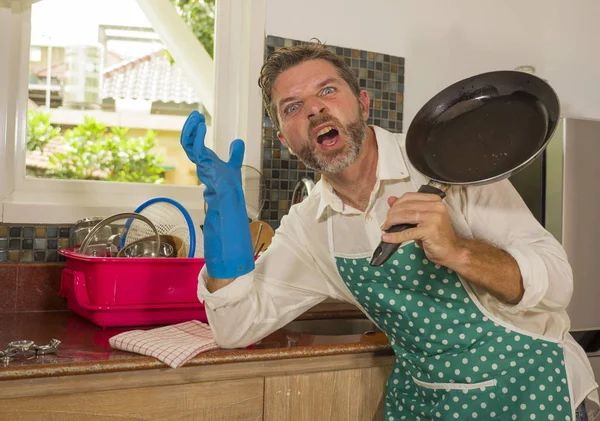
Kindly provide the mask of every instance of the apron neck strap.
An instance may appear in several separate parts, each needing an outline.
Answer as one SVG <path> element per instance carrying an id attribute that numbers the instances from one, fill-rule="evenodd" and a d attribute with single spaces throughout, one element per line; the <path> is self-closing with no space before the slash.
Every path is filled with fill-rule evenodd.
<path id="1" fill-rule="evenodd" d="M 331 256 L 334 256 L 334 250 L 333 225 L 333 221 L 334 213 L 330 206 L 329 207 L 328 205 L 326 213 L 327 212 L 326 218 L 327 217 L 328 239 L 329 249 Z"/>

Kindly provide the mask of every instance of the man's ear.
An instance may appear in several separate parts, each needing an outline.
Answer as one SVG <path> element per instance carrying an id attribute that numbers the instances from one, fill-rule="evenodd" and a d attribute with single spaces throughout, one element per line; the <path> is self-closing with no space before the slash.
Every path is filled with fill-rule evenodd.
<path id="1" fill-rule="evenodd" d="M 295 155 L 295 154 L 288 144 L 286 139 L 284 137 L 280 131 L 278 131 L 277 134 L 277 136 L 280 141 L 283 145 L 287 147 L 290 152 L 290 154 Z"/>
<path id="2" fill-rule="evenodd" d="M 365 121 L 367 120 L 369 116 L 370 104 L 370 98 L 368 92 L 365 90 L 361 90 L 359 93 L 358 100 L 359 98 L 359 102 L 362 106 L 362 109 L 363 117 Z"/>

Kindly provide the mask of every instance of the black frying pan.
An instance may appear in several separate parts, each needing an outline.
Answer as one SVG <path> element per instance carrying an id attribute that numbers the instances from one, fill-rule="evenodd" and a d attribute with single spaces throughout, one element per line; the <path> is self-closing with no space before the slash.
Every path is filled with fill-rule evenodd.
<path id="1" fill-rule="evenodd" d="M 429 184 L 421 186 L 419 192 L 436 194 L 443 198 L 450 186 L 486 184 L 506 178 L 528 165 L 545 149 L 557 125 L 560 109 L 558 97 L 552 88 L 543 80 L 531 74 L 515 71 L 495 71 L 474 76 L 455 83 L 437 94 L 424 105 L 412 121 L 406 136 L 406 151 L 411 164 L 422 174 L 430 179 Z M 375 250 L 370 265 L 381 266 L 401 245 L 381 242 Z M 411 224 L 398 224 L 385 232 L 399 232 L 415 226 Z"/>

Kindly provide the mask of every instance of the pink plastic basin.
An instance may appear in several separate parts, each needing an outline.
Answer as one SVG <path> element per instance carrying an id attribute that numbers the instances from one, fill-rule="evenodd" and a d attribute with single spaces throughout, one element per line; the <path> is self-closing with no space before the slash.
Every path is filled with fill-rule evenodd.
<path id="1" fill-rule="evenodd" d="M 67 298 L 68 307 L 75 312 L 102 327 L 115 326 L 131 326 L 176 323 L 193 319 L 207 322 L 203 303 L 198 302 L 197 293 L 198 274 L 204 265 L 204 259 L 198 258 L 103 258 L 86 256 L 76 253 L 71 249 L 63 249 L 58 252 L 66 257 L 66 267 L 62 272 L 60 295 Z"/>

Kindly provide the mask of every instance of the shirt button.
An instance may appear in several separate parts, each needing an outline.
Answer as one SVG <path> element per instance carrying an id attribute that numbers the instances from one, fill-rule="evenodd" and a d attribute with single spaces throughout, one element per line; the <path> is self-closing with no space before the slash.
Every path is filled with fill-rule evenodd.
<path id="1" fill-rule="evenodd" d="M 367 214 L 365 218 L 366 220 L 367 221 L 371 221 L 372 219 L 372 217 L 369 213 L 368 216 Z"/>

